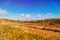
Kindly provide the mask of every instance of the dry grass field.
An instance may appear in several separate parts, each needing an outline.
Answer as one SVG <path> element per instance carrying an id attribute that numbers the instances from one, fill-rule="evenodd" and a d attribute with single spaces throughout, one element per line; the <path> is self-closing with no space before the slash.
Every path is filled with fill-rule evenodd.
<path id="1" fill-rule="evenodd" d="M 0 19 L 0 40 L 60 40 L 60 27 L 59 24 L 57 24 L 59 27 L 56 27 L 56 25 L 52 25 L 50 22 L 51 25 L 50 26 L 48 25 L 44 25 L 46 24 L 39 22 L 41 23 L 31 22 L 22 22 L 10 20 L 4 19 Z"/>

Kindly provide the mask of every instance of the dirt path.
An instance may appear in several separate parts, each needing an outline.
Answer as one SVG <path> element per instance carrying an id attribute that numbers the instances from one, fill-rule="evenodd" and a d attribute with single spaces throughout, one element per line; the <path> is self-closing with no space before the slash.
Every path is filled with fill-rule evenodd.
<path id="1" fill-rule="evenodd" d="M 38 27 L 38 26 L 35 26 L 35 27 L 27 27 L 27 26 L 26 27 L 25 26 L 22 27 L 27 32 L 37 33 L 38 34 L 46 36 L 47 35 L 47 36 L 59 36 L 60 35 L 60 30 L 58 30 L 59 28 L 57 29 L 57 28 L 55 28 L 53 29 L 53 28 L 52 29 L 45 29 L 45 28 L 43 28 L 44 26 Z M 42 28 L 43 28 L 43 29 Z M 57 30 L 56 29 L 57 29 Z M 58 30 L 58 31 L 57 30 Z M 57 32 L 56 32 L 57 31 Z"/>

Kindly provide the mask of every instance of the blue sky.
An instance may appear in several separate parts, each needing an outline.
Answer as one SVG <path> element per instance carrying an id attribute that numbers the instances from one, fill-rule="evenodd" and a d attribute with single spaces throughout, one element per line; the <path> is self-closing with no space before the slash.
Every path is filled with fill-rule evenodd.
<path id="1" fill-rule="evenodd" d="M 60 0 L 0 0 L 0 18 L 5 18 L 14 19 L 17 20 L 15 19 L 20 20 L 37 20 L 51 18 L 60 18 Z"/>

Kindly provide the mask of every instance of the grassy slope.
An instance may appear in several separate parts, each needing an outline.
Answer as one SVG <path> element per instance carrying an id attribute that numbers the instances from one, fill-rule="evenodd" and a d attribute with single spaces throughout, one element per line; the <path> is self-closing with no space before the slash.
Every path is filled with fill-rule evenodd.
<path id="1" fill-rule="evenodd" d="M 0 40 L 60 40 L 60 32 L 56 32 L 43 30 L 37 28 L 43 27 L 45 26 L 41 26 L 37 24 L 39 23 L 21 23 L 10 20 L 6 21 L 6 19 L 4 20 L 0 20 Z M 35 28 L 35 26 L 36 26 L 36 27 Z"/>

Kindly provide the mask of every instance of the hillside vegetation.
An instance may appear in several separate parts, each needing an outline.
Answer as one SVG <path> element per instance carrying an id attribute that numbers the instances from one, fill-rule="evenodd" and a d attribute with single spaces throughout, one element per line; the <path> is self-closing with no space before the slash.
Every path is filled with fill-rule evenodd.
<path id="1" fill-rule="evenodd" d="M 0 40 L 60 40 L 60 19 L 47 19 L 43 20 L 31 21 L 21 21 L 17 20 L 19 21 L 7 19 L 0 19 Z"/>

